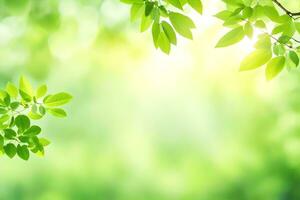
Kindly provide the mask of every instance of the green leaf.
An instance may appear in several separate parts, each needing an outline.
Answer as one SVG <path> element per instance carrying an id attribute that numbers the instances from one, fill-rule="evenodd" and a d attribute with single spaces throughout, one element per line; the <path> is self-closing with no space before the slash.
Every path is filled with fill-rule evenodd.
<path id="1" fill-rule="evenodd" d="M 43 116 L 39 114 L 31 112 L 29 112 L 28 114 L 28 118 L 29 117 L 34 120 L 38 120 L 42 118 Z"/>
<path id="2" fill-rule="evenodd" d="M 58 117 L 63 118 L 67 116 L 66 112 L 62 109 L 58 108 L 50 108 L 52 109 L 47 109 L 49 113 L 53 115 L 54 116 Z"/>
<path id="3" fill-rule="evenodd" d="M 250 7 L 245 7 L 242 12 L 243 19 L 244 17 L 246 19 L 251 17 L 253 13 L 253 9 Z"/>
<path id="4" fill-rule="evenodd" d="M 294 51 L 290 51 L 289 53 L 289 57 L 295 65 L 297 67 L 299 64 L 299 58 L 298 54 Z"/>
<path id="5" fill-rule="evenodd" d="M 36 104 L 33 104 L 31 108 L 31 110 L 33 113 L 37 113 L 37 110 L 38 108 Z"/>
<path id="6" fill-rule="evenodd" d="M 60 93 L 48 96 L 45 99 L 44 97 L 44 101 L 43 101 L 46 106 L 51 107 L 60 106 L 65 104 L 69 102 L 72 98 L 72 96 L 70 94 L 63 92 L 61 93 Z"/>
<path id="7" fill-rule="evenodd" d="M 6 96 L 9 95 L 6 91 L 2 90 L 0 90 L 0 100 L 2 100 L 3 101 Z M 3 104 L 3 102 L 0 103 Z"/>
<path id="8" fill-rule="evenodd" d="M 44 138 L 39 138 L 39 143 L 43 146 L 48 146 L 50 143 L 50 141 Z"/>
<path id="9" fill-rule="evenodd" d="M 34 95 L 33 94 L 33 90 L 32 87 L 30 83 L 26 78 L 22 76 L 20 79 L 19 84 L 19 90 L 20 90 L 30 96 Z"/>
<path id="10" fill-rule="evenodd" d="M 158 40 L 160 33 L 160 24 L 156 22 L 154 22 L 152 26 L 152 34 L 154 45 L 157 49 L 158 47 Z"/>
<path id="11" fill-rule="evenodd" d="M 30 119 L 25 115 L 18 115 L 15 120 L 15 123 L 18 128 L 19 129 L 23 132 L 24 131 L 30 127 Z"/>
<path id="12" fill-rule="evenodd" d="M 9 127 L 11 128 L 15 125 L 14 121 L 15 123 L 15 117 L 13 115 L 10 120 Z"/>
<path id="13" fill-rule="evenodd" d="M 272 33 L 273 35 L 284 32 L 285 28 L 285 26 L 283 25 L 278 25 L 280 26 L 276 26 L 272 31 Z"/>
<path id="14" fill-rule="evenodd" d="M 216 14 L 215 13 L 215 17 L 216 17 L 221 20 L 225 21 L 226 20 L 230 17 L 232 16 L 232 12 L 227 10 L 225 10 L 220 12 Z"/>
<path id="15" fill-rule="evenodd" d="M 45 115 L 46 114 L 46 110 L 44 106 L 40 105 L 39 107 L 39 111 L 41 115 Z"/>
<path id="16" fill-rule="evenodd" d="M 138 3 L 140 4 L 134 3 L 136 4 L 132 4 L 130 14 L 131 12 L 131 20 L 132 22 L 137 20 L 137 19 L 141 18 L 144 13 L 145 8 L 145 4 L 143 3 Z"/>
<path id="17" fill-rule="evenodd" d="M 5 114 L 9 111 L 8 110 L 4 108 L 0 108 L 0 114 Z"/>
<path id="18" fill-rule="evenodd" d="M 11 117 L 7 114 L 3 115 L 0 117 L 0 123 L 3 123 L 9 120 L 10 118 Z"/>
<path id="19" fill-rule="evenodd" d="M 12 138 L 16 137 L 17 134 L 16 133 L 13 129 L 4 129 L 3 132 L 4 130 L 4 134 L 5 138 L 10 139 L 14 139 Z"/>
<path id="20" fill-rule="evenodd" d="M 31 102 L 32 101 L 32 97 L 26 93 L 22 90 L 19 90 L 20 95 L 25 102 Z"/>
<path id="21" fill-rule="evenodd" d="M 33 137 L 31 138 L 32 142 L 34 148 L 31 148 L 30 150 L 40 156 L 43 156 L 44 154 L 44 148 L 42 144 L 41 144 L 39 139 L 37 137 Z"/>
<path id="22" fill-rule="evenodd" d="M 8 93 L 4 99 L 5 106 L 9 106 L 11 101 L 10 96 L 9 97 Z"/>
<path id="23" fill-rule="evenodd" d="M 223 36 L 219 41 L 216 46 L 218 48 L 222 47 L 226 47 L 237 43 L 241 41 L 244 38 L 245 34 L 242 26 L 240 26 L 232 30 Z"/>
<path id="24" fill-rule="evenodd" d="M 8 144 L 3 147 L 3 148 L 5 152 L 8 157 L 13 158 L 15 155 L 17 150 L 16 149 L 15 145 L 11 143 Z"/>
<path id="25" fill-rule="evenodd" d="M 254 21 L 265 16 L 264 11 L 264 10 L 263 6 L 259 5 L 255 5 L 257 6 L 253 7 L 253 13 L 251 17 L 250 18 L 251 21 Z"/>
<path id="26" fill-rule="evenodd" d="M 286 44 L 290 41 L 291 37 L 284 35 L 283 35 L 277 40 L 282 44 Z"/>
<path id="27" fill-rule="evenodd" d="M 13 110 L 15 110 L 19 107 L 20 103 L 16 101 L 14 103 L 13 101 L 10 105 L 10 108 Z"/>
<path id="28" fill-rule="evenodd" d="M 278 56 L 283 55 L 286 53 L 286 49 L 285 49 L 284 45 L 280 44 L 276 44 L 273 46 L 273 50 L 274 54 Z"/>
<path id="29" fill-rule="evenodd" d="M 18 137 L 19 140 L 24 143 L 28 143 L 29 145 L 30 141 L 30 137 L 21 135 L 21 136 Z"/>
<path id="30" fill-rule="evenodd" d="M 38 126 L 34 125 L 32 126 L 24 132 L 24 135 L 31 136 L 35 136 L 41 133 L 41 128 Z"/>
<path id="31" fill-rule="evenodd" d="M 268 62 L 272 57 L 272 53 L 270 50 L 260 49 L 259 49 L 248 55 L 242 62 L 240 67 L 240 71 L 243 71 L 255 69 L 259 67 L 260 67 Z"/>
<path id="32" fill-rule="evenodd" d="M 158 7 L 155 6 L 153 10 L 151 15 L 154 21 L 158 23 L 160 22 L 161 13 Z"/>
<path id="33" fill-rule="evenodd" d="M 284 28 L 283 35 L 284 35 L 291 38 L 295 34 L 296 30 L 294 23 L 289 16 L 288 16 L 286 20 L 284 20 Z"/>
<path id="34" fill-rule="evenodd" d="M 193 38 L 192 34 L 191 29 L 195 28 L 195 25 L 192 20 L 188 17 L 179 13 L 174 12 L 170 12 L 169 14 L 169 18 L 173 26 L 178 33 L 184 37 L 189 38 L 187 39 L 191 39 Z"/>
<path id="35" fill-rule="evenodd" d="M 253 36 L 253 28 L 250 22 L 247 22 L 244 26 L 244 33 L 250 38 L 254 37 Z"/>
<path id="36" fill-rule="evenodd" d="M 182 5 L 180 1 L 181 0 L 166 0 L 166 1 L 175 7 L 179 9 L 183 10 Z"/>
<path id="37" fill-rule="evenodd" d="M 160 14 L 164 17 L 168 17 L 169 15 L 168 10 L 164 7 L 166 6 L 159 6 L 159 10 Z"/>
<path id="38" fill-rule="evenodd" d="M 266 24 L 263 22 L 265 21 L 259 20 L 257 22 L 256 20 L 255 26 L 259 28 L 266 28 Z"/>
<path id="39" fill-rule="evenodd" d="M 231 28 L 236 27 L 238 25 L 240 24 L 238 23 L 242 22 L 242 20 L 239 16 L 232 16 L 229 18 L 225 21 L 224 20 L 223 26 Z"/>
<path id="40" fill-rule="evenodd" d="M 40 157 L 44 157 L 45 152 L 44 151 L 44 147 L 42 145 L 38 145 L 40 146 L 37 148 L 38 152 L 37 150 L 36 155 Z"/>
<path id="41" fill-rule="evenodd" d="M 267 80 L 270 80 L 277 76 L 282 70 L 284 68 L 286 59 L 285 58 L 284 56 L 278 56 L 280 57 L 276 57 L 270 60 L 267 65 L 266 70 L 266 76 Z"/>
<path id="42" fill-rule="evenodd" d="M 140 30 L 142 32 L 146 31 L 151 25 L 153 21 L 151 16 L 150 15 L 148 16 L 143 15 L 142 18 Z"/>
<path id="43" fill-rule="evenodd" d="M 173 28 L 170 24 L 165 21 L 163 21 L 161 22 L 162 28 L 163 29 L 165 33 L 168 38 L 169 42 L 175 45 L 177 44 L 177 41 L 176 34 Z"/>
<path id="44" fill-rule="evenodd" d="M 203 6 L 201 0 L 187 0 L 188 4 L 199 13 L 202 14 L 203 12 Z"/>
<path id="45" fill-rule="evenodd" d="M 154 2 L 152 2 L 146 1 L 145 12 L 145 16 L 149 16 L 151 13 L 154 7 Z"/>
<path id="46" fill-rule="evenodd" d="M 256 50 L 257 49 L 261 49 L 270 50 L 272 45 L 271 41 L 270 36 L 266 34 L 261 34 L 263 35 L 260 35 L 258 40 L 255 45 Z"/>
<path id="47" fill-rule="evenodd" d="M 277 11 L 274 7 L 268 6 L 264 6 L 264 12 L 266 16 L 270 19 L 275 22 L 279 22 L 277 21 L 280 20 L 280 17 Z"/>
<path id="48" fill-rule="evenodd" d="M 158 45 L 161 50 L 167 54 L 171 53 L 170 52 L 171 47 L 170 42 L 166 34 L 164 33 L 166 32 L 160 32 L 160 34 L 158 40 Z"/>
<path id="49" fill-rule="evenodd" d="M 28 160 L 29 158 L 29 154 L 30 156 L 28 148 L 26 145 L 18 145 L 17 148 L 17 153 L 20 158 L 24 160 Z"/>
<path id="50" fill-rule="evenodd" d="M 47 92 L 47 86 L 45 85 L 40 86 L 37 90 L 36 94 L 36 98 L 39 98 L 45 96 Z"/>
<path id="51" fill-rule="evenodd" d="M 16 86 L 9 82 L 8 82 L 6 86 L 6 91 L 11 97 L 16 98 L 18 97 L 18 90 Z"/>
<path id="52" fill-rule="evenodd" d="M 238 16 L 244 8 L 245 7 L 239 7 L 237 8 L 233 11 L 232 16 Z"/>
<path id="53" fill-rule="evenodd" d="M 0 149 L 2 149 L 4 144 L 4 138 L 1 134 L 0 136 Z"/>

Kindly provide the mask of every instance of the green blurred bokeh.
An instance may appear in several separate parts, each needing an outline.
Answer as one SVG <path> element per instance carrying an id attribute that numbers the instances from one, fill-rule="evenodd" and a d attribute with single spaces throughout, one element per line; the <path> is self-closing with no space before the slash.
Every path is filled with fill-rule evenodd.
<path id="1" fill-rule="evenodd" d="M 218 21 L 210 16 L 223 7 L 219 0 L 205 0 L 206 10 L 203 18 L 191 12 L 198 26 L 193 42 L 180 39 L 179 45 L 167 56 L 153 48 L 150 33 L 138 34 L 138 25 L 129 23 L 129 8 L 115 0 L 0 0 L 0 83 L 3 87 L 7 81 L 16 81 L 23 73 L 37 85 L 46 82 L 52 91 L 69 91 L 75 98 L 68 107 L 68 119 L 59 120 L 48 117 L 41 122 L 45 134 L 52 142 L 43 158 L 33 156 L 28 162 L 4 157 L 0 158 L 0 200 L 63 200 L 67 199 L 134 200 L 295 200 L 300 199 L 300 79 L 298 70 L 287 71 L 273 81 L 265 82 L 263 69 L 248 73 L 238 73 L 239 61 L 252 49 L 251 42 L 246 40 L 237 46 L 225 49 L 213 49 L 215 43 L 225 30 Z M 300 4 L 297 0 L 284 1 L 291 9 L 300 10 Z"/>

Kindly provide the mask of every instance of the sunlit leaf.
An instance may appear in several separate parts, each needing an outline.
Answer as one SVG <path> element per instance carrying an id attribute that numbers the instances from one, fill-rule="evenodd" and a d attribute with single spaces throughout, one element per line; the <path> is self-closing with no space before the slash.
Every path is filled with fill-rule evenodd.
<path id="1" fill-rule="evenodd" d="M 281 57 L 277 57 L 270 60 L 267 65 L 266 70 L 266 76 L 267 80 L 270 80 L 277 76 L 282 70 L 283 69 L 285 64 L 285 60 L 286 60 L 284 56 L 279 56 Z"/>
<path id="2" fill-rule="evenodd" d="M 18 88 L 14 85 L 12 83 L 8 82 L 6 86 L 6 91 L 11 97 L 16 98 L 18 97 Z"/>
<path id="3" fill-rule="evenodd" d="M 203 6 L 201 0 L 187 0 L 188 4 L 199 13 L 202 14 L 203 10 Z"/>
<path id="4" fill-rule="evenodd" d="M 45 85 L 40 86 L 37 90 L 36 94 L 36 98 L 39 98 L 44 96 L 45 94 L 46 96 L 47 90 L 47 86 Z"/>
<path id="5" fill-rule="evenodd" d="M 241 41 L 244 38 L 245 34 L 243 29 L 244 28 L 240 26 L 230 31 L 221 38 L 218 42 L 216 46 L 218 48 L 222 47 L 226 47 L 237 43 Z"/>
<path id="6" fill-rule="evenodd" d="M 191 39 L 193 38 L 192 34 L 191 29 L 195 28 L 195 25 L 193 21 L 188 17 L 182 14 L 174 12 L 170 12 L 169 14 L 170 20 L 174 28 L 178 33 L 184 37 L 189 38 L 187 39 Z"/>
<path id="7" fill-rule="evenodd" d="M 67 116 L 66 112 L 62 109 L 58 108 L 50 108 L 52 109 L 48 109 L 47 111 L 54 116 L 57 117 L 63 118 Z"/>
<path id="8" fill-rule="evenodd" d="M 51 95 L 44 99 L 44 101 L 45 105 L 51 107 L 60 106 L 65 104 L 69 102 L 72 98 L 72 96 L 70 94 L 66 93 L 62 92 L 64 93 L 60 93 L 52 95 Z"/>
<path id="9" fill-rule="evenodd" d="M 272 55 L 271 51 L 262 49 L 258 50 L 257 50 L 247 56 L 242 62 L 240 67 L 240 71 L 243 71 L 255 69 L 262 66 L 268 62 L 272 57 Z"/>

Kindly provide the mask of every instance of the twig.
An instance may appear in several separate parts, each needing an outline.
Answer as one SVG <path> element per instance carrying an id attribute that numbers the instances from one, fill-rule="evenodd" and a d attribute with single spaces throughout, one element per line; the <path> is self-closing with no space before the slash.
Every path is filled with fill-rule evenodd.
<path id="1" fill-rule="evenodd" d="M 272 0 L 274 3 L 278 5 L 281 9 L 285 11 L 287 15 L 288 15 L 294 19 L 298 19 L 294 17 L 296 16 L 300 16 L 300 12 L 292 12 L 285 7 L 277 0 Z"/>

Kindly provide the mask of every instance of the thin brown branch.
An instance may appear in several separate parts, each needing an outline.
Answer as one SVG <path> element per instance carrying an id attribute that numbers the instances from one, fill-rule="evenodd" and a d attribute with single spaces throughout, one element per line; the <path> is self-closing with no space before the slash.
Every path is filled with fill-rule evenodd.
<path id="1" fill-rule="evenodd" d="M 300 40 L 296 39 L 292 37 L 291 39 L 297 43 L 300 43 Z"/>
<path id="2" fill-rule="evenodd" d="M 265 32 L 265 34 L 269 35 L 270 39 L 271 38 L 278 43 L 282 44 L 283 43 L 280 42 L 278 38 L 274 37 L 273 35 L 268 33 L 269 32 Z M 283 44 L 283 45 L 289 48 L 290 49 L 294 49 L 293 46 L 292 46 L 288 44 Z"/>
<path id="3" fill-rule="evenodd" d="M 296 16 L 300 16 L 300 12 L 292 12 L 285 7 L 277 0 L 271 0 L 276 4 L 285 12 L 286 12 L 286 14 L 293 18 Z"/>

